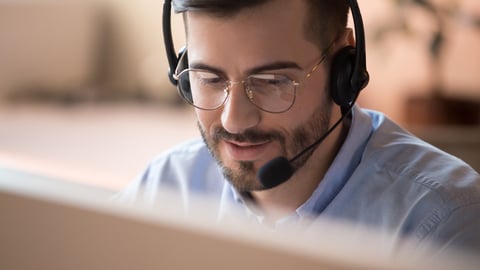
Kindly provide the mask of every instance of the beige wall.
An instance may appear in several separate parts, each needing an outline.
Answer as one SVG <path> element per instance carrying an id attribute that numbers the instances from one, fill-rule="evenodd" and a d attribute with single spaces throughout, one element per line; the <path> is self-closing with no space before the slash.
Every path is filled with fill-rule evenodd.
<path id="1" fill-rule="evenodd" d="M 111 82 L 115 87 L 123 87 L 128 84 L 134 87 L 138 87 L 149 94 L 161 98 L 168 98 L 176 93 L 173 86 L 170 85 L 166 75 L 168 67 L 164 50 L 162 30 L 162 17 L 163 1 L 159 0 L 138 0 L 134 1 L 126 0 L 102 0 L 107 2 L 111 9 L 111 18 L 114 23 L 114 29 L 115 33 L 113 43 L 118 48 L 117 53 L 112 57 L 119 63 L 115 65 L 117 73 Z M 181 16 L 173 16 L 176 36 L 174 38 L 176 43 L 180 46 L 184 44 L 183 27 L 181 23 Z M 129 52 L 127 57 L 123 57 L 124 51 Z"/>
<path id="2" fill-rule="evenodd" d="M 54 88 L 70 87 L 80 85 L 89 80 L 93 73 L 92 68 L 93 58 L 96 48 L 95 40 L 97 33 L 97 6 L 85 1 L 0 1 L 0 92 L 11 91 L 18 88 L 29 87 L 33 84 L 40 84 Z"/>

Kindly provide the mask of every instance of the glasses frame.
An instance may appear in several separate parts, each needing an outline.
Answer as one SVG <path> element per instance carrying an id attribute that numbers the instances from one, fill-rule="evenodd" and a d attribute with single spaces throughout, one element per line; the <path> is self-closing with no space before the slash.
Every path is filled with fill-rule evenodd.
<path id="1" fill-rule="evenodd" d="M 224 100 L 217 106 L 213 108 L 203 108 L 196 105 L 189 101 L 185 96 L 180 88 L 180 84 L 177 85 L 177 89 L 184 100 L 194 107 L 201 110 L 210 111 L 216 110 L 222 107 L 227 101 L 230 95 L 232 85 L 238 84 L 242 84 L 245 93 L 250 102 L 257 108 L 265 112 L 272 113 L 282 113 L 287 111 L 291 109 L 295 102 L 296 98 L 297 87 L 303 84 L 306 80 L 312 76 L 312 75 L 326 59 L 330 46 L 325 51 L 317 62 L 303 78 L 303 79 L 299 81 L 291 79 L 284 75 L 281 75 L 287 77 L 291 82 L 294 88 L 293 91 L 293 99 L 290 105 L 285 109 L 278 111 L 273 111 L 265 109 L 256 104 L 253 100 L 253 90 L 249 89 L 245 87 L 245 83 L 249 77 L 257 75 L 262 75 L 262 73 L 256 74 L 251 74 L 247 76 L 243 80 L 237 81 L 230 80 L 224 76 L 210 70 L 189 68 L 184 69 L 180 71 L 179 70 L 182 64 L 187 53 L 186 49 L 180 59 L 174 74 L 173 73 L 173 78 L 178 81 L 183 73 L 191 71 L 197 71 L 206 72 L 217 75 L 224 80 L 226 84 L 226 88 L 224 90 L 226 93 Z M 277 74 L 275 73 L 264 73 L 267 74 Z"/>

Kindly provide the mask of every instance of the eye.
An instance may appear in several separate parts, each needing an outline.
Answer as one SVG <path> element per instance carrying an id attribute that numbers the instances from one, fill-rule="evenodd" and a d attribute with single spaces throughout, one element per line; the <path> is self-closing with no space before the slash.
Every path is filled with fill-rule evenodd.
<path id="1" fill-rule="evenodd" d="M 200 84 L 205 85 L 211 86 L 222 85 L 225 83 L 224 79 L 218 75 L 210 72 L 200 71 L 194 71 L 194 77 Z"/>
<path id="2" fill-rule="evenodd" d="M 256 74 L 249 77 L 252 84 L 256 87 L 266 87 L 264 86 L 273 87 L 281 87 L 286 85 L 290 85 L 291 81 L 288 77 L 284 75 L 274 74 Z"/>

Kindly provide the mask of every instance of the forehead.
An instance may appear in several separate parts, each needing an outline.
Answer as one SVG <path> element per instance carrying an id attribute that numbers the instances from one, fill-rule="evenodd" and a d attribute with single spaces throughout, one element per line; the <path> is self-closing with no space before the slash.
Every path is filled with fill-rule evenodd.
<path id="1" fill-rule="evenodd" d="M 262 65 L 268 62 L 279 61 L 294 61 L 298 63 L 305 63 L 318 56 L 319 52 L 316 45 L 306 39 L 305 34 L 305 24 L 307 12 L 306 1 L 274 0 L 257 7 L 245 9 L 230 17 L 213 16 L 204 12 L 186 12 L 185 17 L 185 22 L 187 29 L 187 44 L 190 62 L 201 62 L 224 69 L 228 69 L 238 72 L 243 69 L 250 69 L 256 65 Z"/>

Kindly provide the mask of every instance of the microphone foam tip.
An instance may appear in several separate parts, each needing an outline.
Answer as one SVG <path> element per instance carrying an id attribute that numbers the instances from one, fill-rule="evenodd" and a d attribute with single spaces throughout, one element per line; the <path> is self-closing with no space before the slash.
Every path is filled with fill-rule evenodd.
<path id="1" fill-rule="evenodd" d="M 284 157 L 278 157 L 268 162 L 260 168 L 257 175 L 260 181 L 265 188 L 272 188 L 277 186 L 283 183 L 290 178 L 294 174 L 294 170 L 289 161 L 289 160 Z"/>

